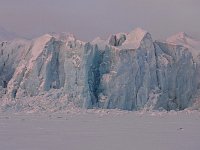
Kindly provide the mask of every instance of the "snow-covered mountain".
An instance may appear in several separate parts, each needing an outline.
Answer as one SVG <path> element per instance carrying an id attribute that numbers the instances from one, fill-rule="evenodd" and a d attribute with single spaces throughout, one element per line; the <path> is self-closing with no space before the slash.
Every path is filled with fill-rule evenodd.
<path id="1" fill-rule="evenodd" d="M 106 41 L 98 38 L 88 43 L 78 40 L 71 34 L 61 33 L 63 34 L 47 34 L 30 41 L 24 40 L 16 40 L 8 42 L 2 42 L 0 45 L 0 79 L 1 99 L 0 105 L 3 110 L 12 110 L 13 108 L 17 110 L 25 110 L 38 109 L 47 110 L 51 109 L 55 110 L 67 108 L 68 104 L 72 103 L 77 106 L 87 108 L 97 107 L 104 108 L 116 108 L 129 110 L 148 109 L 158 109 L 163 108 L 168 110 L 175 109 L 184 109 L 190 107 L 194 102 L 194 96 L 196 96 L 200 87 L 199 46 L 199 42 L 182 33 L 171 37 L 165 42 L 154 41 L 149 33 L 141 28 L 137 28 L 129 33 L 120 33 L 110 36 Z"/>
<path id="2" fill-rule="evenodd" d="M 178 45 L 181 45 L 189 49 L 189 50 L 192 54 L 195 59 L 198 57 L 199 57 L 200 51 L 200 41 L 190 36 L 183 32 L 179 32 L 181 33 L 178 33 L 172 36 L 167 39 L 167 42 Z"/>

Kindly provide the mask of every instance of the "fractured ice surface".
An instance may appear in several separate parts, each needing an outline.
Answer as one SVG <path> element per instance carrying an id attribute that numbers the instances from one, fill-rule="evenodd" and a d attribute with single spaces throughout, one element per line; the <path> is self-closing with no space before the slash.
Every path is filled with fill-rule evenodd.
<path id="1" fill-rule="evenodd" d="M 198 91 L 200 87 L 200 81 L 199 52 L 198 41 L 188 37 L 184 34 L 180 34 L 172 37 L 165 42 L 153 41 L 150 33 L 139 28 L 127 33 L 120 33 L 110 36 L 108 40 L 103 40 L 97 37 L 94 41 L 87 43 L 77 40 L 73 35 L 64 33 L 60 34 L 47 34 L 30 41 L 18 40 L 7 42 L 2 42 L 0 46 L 0 84 L 1 88 L 0 97 L 4 97 L 2 99 L 9 99 L 10 101 L 21 100 L 25 98 L 42 96 L 43 92 L 58 90 L 64 95 L 67 102 L 72 102 L 79 107 L 90 108 L 94 107 L 109 108 L 117 108 L 129 110 L 136 110 L 145 108 L 150 109 L 158 109 L 161 107 L 168 110 L 173 109 L 183 109 L 192 105 L 193 101 L 193 97 Z"/>

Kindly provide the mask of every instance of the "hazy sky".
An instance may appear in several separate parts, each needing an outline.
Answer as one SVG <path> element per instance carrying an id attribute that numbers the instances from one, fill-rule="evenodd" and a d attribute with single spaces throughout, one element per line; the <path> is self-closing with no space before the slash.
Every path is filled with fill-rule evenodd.
<path id="1" fill-rule="evenodd" d="M 200 0 L 0 0 L 0 25 L 8 29 L 26 37 L 34 37 L 46 32 L 70 32 L 75 34 L 79 39 L 86 40 L 90 40 L 96 37 L 96 36 L 105 37 L 112 33 L 121 32 L 128 32 L 136 27 L 142 27 L 151 33 L 154 38 L 158 39 L 162 39 L 170 35 L 180 31 L 184 31 L 196 37 L 200 38 Z"/>

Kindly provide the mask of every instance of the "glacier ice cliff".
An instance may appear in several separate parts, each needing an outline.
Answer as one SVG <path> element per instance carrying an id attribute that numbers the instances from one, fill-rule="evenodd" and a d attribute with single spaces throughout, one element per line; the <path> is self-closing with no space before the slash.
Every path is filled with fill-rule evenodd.
<path id="1" fill-rule="evenodd" d="M 167 110 L 176 109 L 184 109 L 193 105 L 195 101 L 194 97 L 198 98 L 200 86 L 200 52 L 199 41 L 195 40 L 183 33 L 170 37 L 166 42 L 154 41 L 149 33 L 142 29 L 138 28 L 128 33 L 119 33 L 115 35 L 111 35 L 108 40 L 97 38 L 93 41 L 87 43 L 76 39 L 74 35 L 62 33 L 63 34 L 46 34 L 38 38 L 31 40 L 16 40 L 0 43 L 0 104 L 7 107 L 12 104 L 19 103 L 23 104 L 26 99 L 31 99 L 36 105 L 38 101 L 45 101 L 51 97 L 52 101 L 57 101 L 63 97 L 62 99 L 66 104 L 71 103 L 79 107 L 88 108 L 98 107 L 103 108 L 116 108 L 128 110 L 149 109 L 158 109 L 163 108 Z M 26 106 L 31 106 L 27 102 Z"/>

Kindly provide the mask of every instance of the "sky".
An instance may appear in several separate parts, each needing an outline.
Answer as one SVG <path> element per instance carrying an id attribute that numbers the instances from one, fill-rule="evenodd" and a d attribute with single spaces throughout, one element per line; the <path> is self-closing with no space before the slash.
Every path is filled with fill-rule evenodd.
<path id="1" fill-rule="evenodd" d="M 119 32 L 128 32 L 137 27 L 140 27 L 150 32 L 155 39 L 163 39 L 175 33 L 183 31 L 195 37 L 200 38 L 200 0 L 0 0 L 0 25 L 10 31 L 12 31 L 24 37 L 31 38 L 50 32 L 69 32 L 75 34 L 76 37 L 82 40 L 89 41 L 98 36 L 105 38 L 111 34 Z"/>

